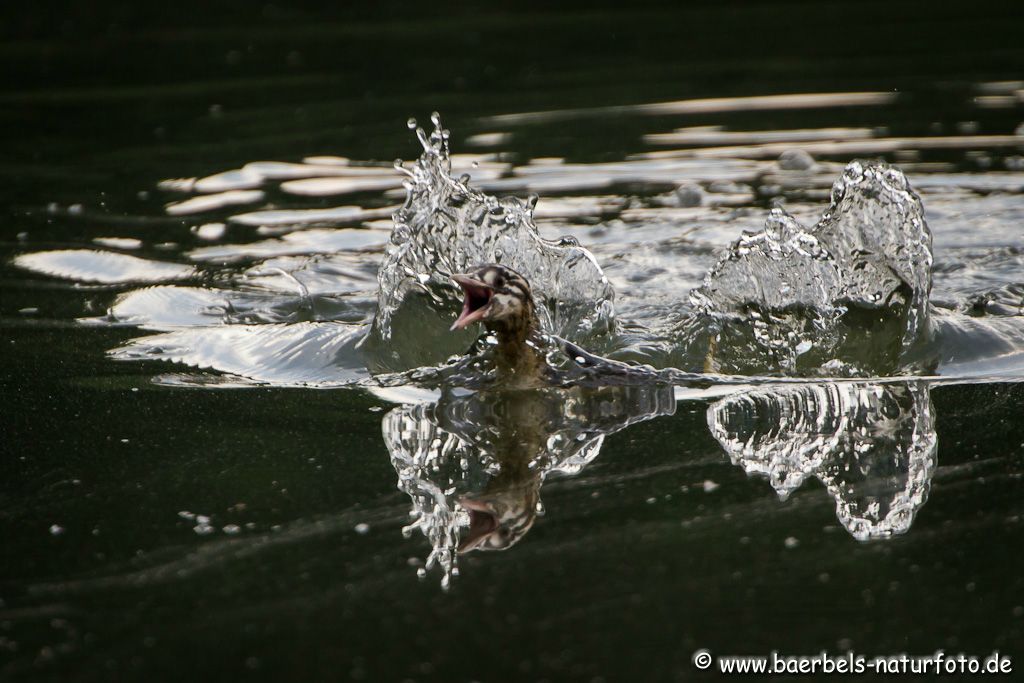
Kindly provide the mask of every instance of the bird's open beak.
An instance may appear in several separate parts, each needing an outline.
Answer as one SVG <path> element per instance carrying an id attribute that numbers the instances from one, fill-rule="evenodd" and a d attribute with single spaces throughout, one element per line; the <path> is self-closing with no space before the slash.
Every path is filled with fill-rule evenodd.
<path id="1" fill-rule="evenodd" d="M 464 299 L 462 311 L 449 330 L 459 330 L 480 321 L 485 317 L 487 309 L 493 295 L 493 289 L 485 283 L 465 274 L 454 274 L 450 278 L 461 287 L 464 293 Z"/>
<path id="2" fill-rule="evenodd" d="M 458 552 L 463 553 L 476 549 L 485 543 L 487 539 L 498 527 L 497 515 L 490 505 L 481 501 L 465 498 L 459 500 L 459 504 L 469 513 L 470 525 L 466 536 L 459 545 Z"/>

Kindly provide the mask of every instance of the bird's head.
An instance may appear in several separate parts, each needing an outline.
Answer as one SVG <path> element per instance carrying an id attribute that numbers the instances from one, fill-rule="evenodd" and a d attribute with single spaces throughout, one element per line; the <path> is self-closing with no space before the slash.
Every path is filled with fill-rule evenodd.
<path id="1" fill-rule="evenodd" d="M 452 331 L 462 329 L 474 323 L 483 323 L 487 329 L 502 338 L 524 338 L 534 331 L 536 324 L 536 310 L 529 284 L 523 276 L 508 267 L 495 264 L 487 264 L 467 273 L 451 275 L 451 279 L 462 288 L 464 296 L 462 311 L 451 327 Z"/>
<path id="2" fill-rule="evenodd" d="M 532 527 L 538 515 L 540 478 L 524 486 L 516 487 L 491 495 L 480 498 L 463 497 L 458 503 L 469 513 L 470 524 L 459 546 L 459 552 L 464 553 L 474 550 L 505 550 L 518 542 Z"/>

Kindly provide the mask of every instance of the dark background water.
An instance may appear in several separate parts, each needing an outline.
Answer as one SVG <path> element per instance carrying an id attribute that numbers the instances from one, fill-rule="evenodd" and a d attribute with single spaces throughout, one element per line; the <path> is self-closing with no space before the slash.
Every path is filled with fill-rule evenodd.
<path id="1" fill-rule="evenodd" d="M 675 413 L 608 437 L 602 454 L 579 478 L 550 481 L 543 490 L 546 512 L 525 541 L 506 553 L 464 556 L 461 576 L 443 593 L 434 575 L 417 581 L 413 559 L 425 556 L 425 541 L 400 535 L 409 508 L 379 434 L 382 402 L 361 392 L 305 390 L 179 390 L 150 384 L 158 366 L 114 364 L 103 353 L 135 334 L 132 329 L 76 327 L 73 319 L 102 309 L 110 297 L 18 273 L 6 263 L 18 251 L 79 244 L 111 231 L 152 241 L 178 238 L 182 224 L 165 218 L 118 221 L 119 215 L 161 214 L 158 199 L 137 196 L 163 178 L 208 174 L 256 159 L 297 160 L 308 153 L 384 159 L 410 154 L 405 118 L 439 109 L 459 137 L 486 130 L 477 118 L 490 114 L 721 96 L 852 90 L 899 90 L 904 96 L 883 122 L 896 134 L 923 134 L 930 123 L 977 119 L 980 133 L 1013 131 L 1021 110 L 966 111 L 964 101 L 974 83 L 1022 77 L 1024 12 L 1018 3 L 695 3 L 685 7 L 495 3 L 444 8 L 413 2 L 326 10 L 312 5 L 98 2 L 73 8 L 57 2 L 2 9 L 0 54 L 7 74 L 0 87 L 0 194 L 3 216 L 0 382 L 4 398 L 0 468 L 0 675 L 16 679 L 103 679 L 658 680 L 694 677 L 690 656 L 700 646 L 718 653 L 856 651 L 868 654 L 1001 651 L 1024 658 L 1024 590 L 1020 560 L 1024 394 L 1016 383 L 933 388 L 939 445 L 933 488 L 910 533 L 884 542 L 858 543 L 837 526 L 832 498 L 810 483 L 782 504 L 767 484 L 730 465 L 706 429 L 704 402 L 682 402 Z M 617 159 L 634 150 L 641 123 L 608 115 L 537 126 L 516 139 L 516 152 L 589 161 Z M 198 536 L 178 511 L 212 514 L 218 524 L 252 525 L 241 535 Z M 761 128 L 821 125 L 813 111 L 757 113 Z M 831 114 L 829 125 L 879 125 L 876 112 L 854 109 Z M 86 205 L 82 221 L 54 221 L 44 209 L 49 202 Z"/>

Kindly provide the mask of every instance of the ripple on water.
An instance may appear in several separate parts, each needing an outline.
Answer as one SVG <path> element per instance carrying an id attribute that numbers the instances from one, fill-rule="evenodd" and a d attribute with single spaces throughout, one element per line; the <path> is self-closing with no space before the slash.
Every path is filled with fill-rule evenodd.
<path id="1" fill-rule="evenodd" d="M 210 369 L 277 386 L 313 386 L 324 387 L 349 385 L 365 377 L 366 363 L 357 347 L 365 332 L 365 326 L 333 322 L 300 322 L 291 324 L 236 325 L 188 328 L 139 338 L 111 351 L 110 356 L 117 360 L 160 360 L 181 363 L 200 369 Z"/>
<path id="2" fill-rule="evenodd" d="M 76 282 L 110 285 L 150 284 L 204 278 L 196 287 L 142 288 L 115 299 L 107 317 L 87 321 L 147 326 L 154 329 L 310 322 L 364 323 L 375 318 L 374 333 L 361 350 L 374 371 L 435 365 L 468 349 L 473 336 L 446 333 L 457 299 L 446 274 L 485 261 L 504 261 L 525 272 L 541 293 L 545 326 L 602 354 L 692 370 L 862 375 L 897 372 L 1016 374 L 1024 341 L 1019 271 L 1022 235 L 1006 229 L 1024 220 L 1020 199 L 1024 176 L 1007 158 L 1006 171 L 960 174 L 955 163 L 919 159 L 920 150 L 959 150 L 973 161 L 1022 144 L 1019 132 L 958 130 L 956 135 L 894 138 L 883 127 L 758 130 L 727 126 L 729 112 L 890 104 L 897 96 L 890 93 L 817 93 L 669 102 L 613 109 L 622 115 L 679 117 L 667 132 L 648 132 L 639 143 L 674 146 L 593 164 L 542 157 L 511 164 L 508 154 L 449 154 L 446 131 L 420 132 L 422 157 L 403 174 L 391 166 L 322 154 L 298 162 L 258 161 L 208 176 L 160 182 L 186 232 L 175 242 L 149 245 L 195 266 L 94 249 L 50 250 L 16 256 L 15 266 Z M 809 229 L 841 165 L 820 157 L 893 150 L 926 198 L 930 225 L 914 223 L 920 208 L 898 174 L 873 165 L 846 177 L 826 216 Z M 606 116 L 612 109 L 510 115 L 496 120 L 504 130 L 541 121 Z M 769 217 L 767 230 L 740 238 L 716 267 L 713 258 L 740 231 L 763 223 L 763 201 L 786 202 L 786 211 Z M 378 282 L 374 251 L 387 243 L 392 198 L 406 193 Z M 927 306 L 927 228 L 934 230 L 938 256 L 932 294 L 939 308 Z M 716 319 L 710 331 L 692 325 L 691 288 L 699 308 L 710 299 Z M 77 205 L 66 212 L 48 211 L 54 220 L 98 222 L 105 214 Z M 344 206 L 311 208 L 307 195 L 357 193 L 359 198 Z M 539 191 L 564 195 L 530 203 L 484 193 Z M 111 249 L 142 249 L 142 239 L 112 235 L 95 243 Z M 153 216 L 108 215 L 108 224 L 145 226 Z M 722 114 L 718 126 L 685 125 L 689 115 Z M 503 133 L 466 141 L 499 148 L 514 138 Z M 924 349 L 912 348 L 932 319 L 934 336 Z M 275 205 L 235 209 L 267 200 L 263 192 L 274 193 Z M 812 163 L 787 171 L 789 155 Z M 738 322 L 747 327 L 738 336 L 720 332 Z M 558 238 L 567 232 L 594 251 Z M 455 176 L 471 173 L 474 187 Z M 232 244 L 210 244 L 228 234 Z"/>
<path id="3" fill-rule="evenodd" d="M 150 260 L 120 253 L 82 249 L 70 249 L 22 254 L 14 258 L 14 264 L 25 269 L 46 275 L 86 283 L 109 284 L 134 283 L 152 283 L 188 279 L 196 275 L 196 268 L 187 265 Z"/>
<path id="4" fill-rule="evenodd" d="M 309 229 L 286 234 L 279 238 L 241 244 L 229 244 L 201 247 L 188 252 L 188 256 L 195 261 L 232 261 L 302 254 L 330 253 L 336 251 L 351 251 L 381 248 L 388 241 L 387 231 L 363 229 Z"/>

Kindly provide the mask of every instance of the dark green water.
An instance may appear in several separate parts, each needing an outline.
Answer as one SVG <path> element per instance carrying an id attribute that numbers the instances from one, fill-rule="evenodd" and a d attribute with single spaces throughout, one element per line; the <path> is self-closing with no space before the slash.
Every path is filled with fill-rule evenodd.
<path id="1" fill-rule="evenodd" d="M 105 353 L 140 334 L 135 328 L 82 326 L 75 319 L 101 314 L 125 288 L 79 285 L 18 270 L 9 259 L 29 251 L 87 246 L 98 236 L 141 239 L 141 256 L 166 258 L 155 244 L 191 240 L 188 222 L 165 216 L 154 185 L 165 178 L 207 175 L 259 159 L 290 160 L 322 153 L 383 160 L 412 154 L 405 118 L 441 109 L 457 139 L 492 130 L 482 117 L 511 113 L 798 92 L 899 91 L 900 99 L 885 107 L 706 114 L 685 119 L 604 113 L 575 116 L 518 129 L 510 150 L 521 157 L 560 156 L 579 163 L 616 161 L 640 150 L 643 133 L 724 122 L 737 130 L 886 126 L 893 136 L 925 136 L 932 126 L 974 122 L 979 135 L 1009 135 L 1024 118 L 1024 105 L 973 109 L 976 85 L 1022 78 L 1024 13 L 1012 3 L 974 3 L 968 10 L 921 3 L 698 5 L 686 9 L 580 4 L 574 9 L 514 8 L 511 3 L 454 11 L 402 5 L 347 11 L 235 3 L 222 9 L 103 3 L 89 10 L 5 9 L 0 53 L 9 75 L 0 89 L 0 287 L 0 383 L 4 399 L 0 461 L 0 677 L 13 680 L 683 680 L 700 677 L 690 658 L 698 647 L 720 654 L 910 653 L 1002 651 L 1024 667 L 1024 585 L 1020 547 L 1024 506 L 1024 388 L 1004 372 L 999 381 L 933 385 L 929 390 L 937 447 L 928 495 L 907 532 L 884 540 L 856 541 L 837 520 L 835 499 L 812 477 L 783 503 L 766 480 L 733 465 L 707 429 L 708 398 L 678 401 L 674 412 L 607 435 L 599 456 L 575 477 L 552 475 L 543 488 L 544 512 L 520 543 L 502 553 L 467 553 L 447 592 L 436 571 L 415 575 L 431 546 L 418 532 L 403 538 L 410 506 L 381 435 L 381 419 L 394 405 L 360 390 L 178 388 L 152 382 L 169 365 L 113 362 Z M 915 159 L 985 176 L 1018 150 L 992 149 L 990 170 L 959 149 L 923 150 Z M 1020 222 L 997 225 L 958 249 L 1024 249 Z M 994 195 L 995 207 L 1020 212 L 1020 190 Z M 181 512 L 210 516 L 214 533 L 200 534 Z M 970 225 L 988 215 L 982 206 L 943 225 Z M 77 219 L 47 211 L 48 204 L 85 206 Z M 348 201 L 311 199 L 304 206 L 330 206 Z M 267 203 L 287 204 L 288 197 L 270 190 Z M 995 285 L 1020 283 L 1000 270 Z M 623 197 L 656 192 L 618 188 Z"/>

